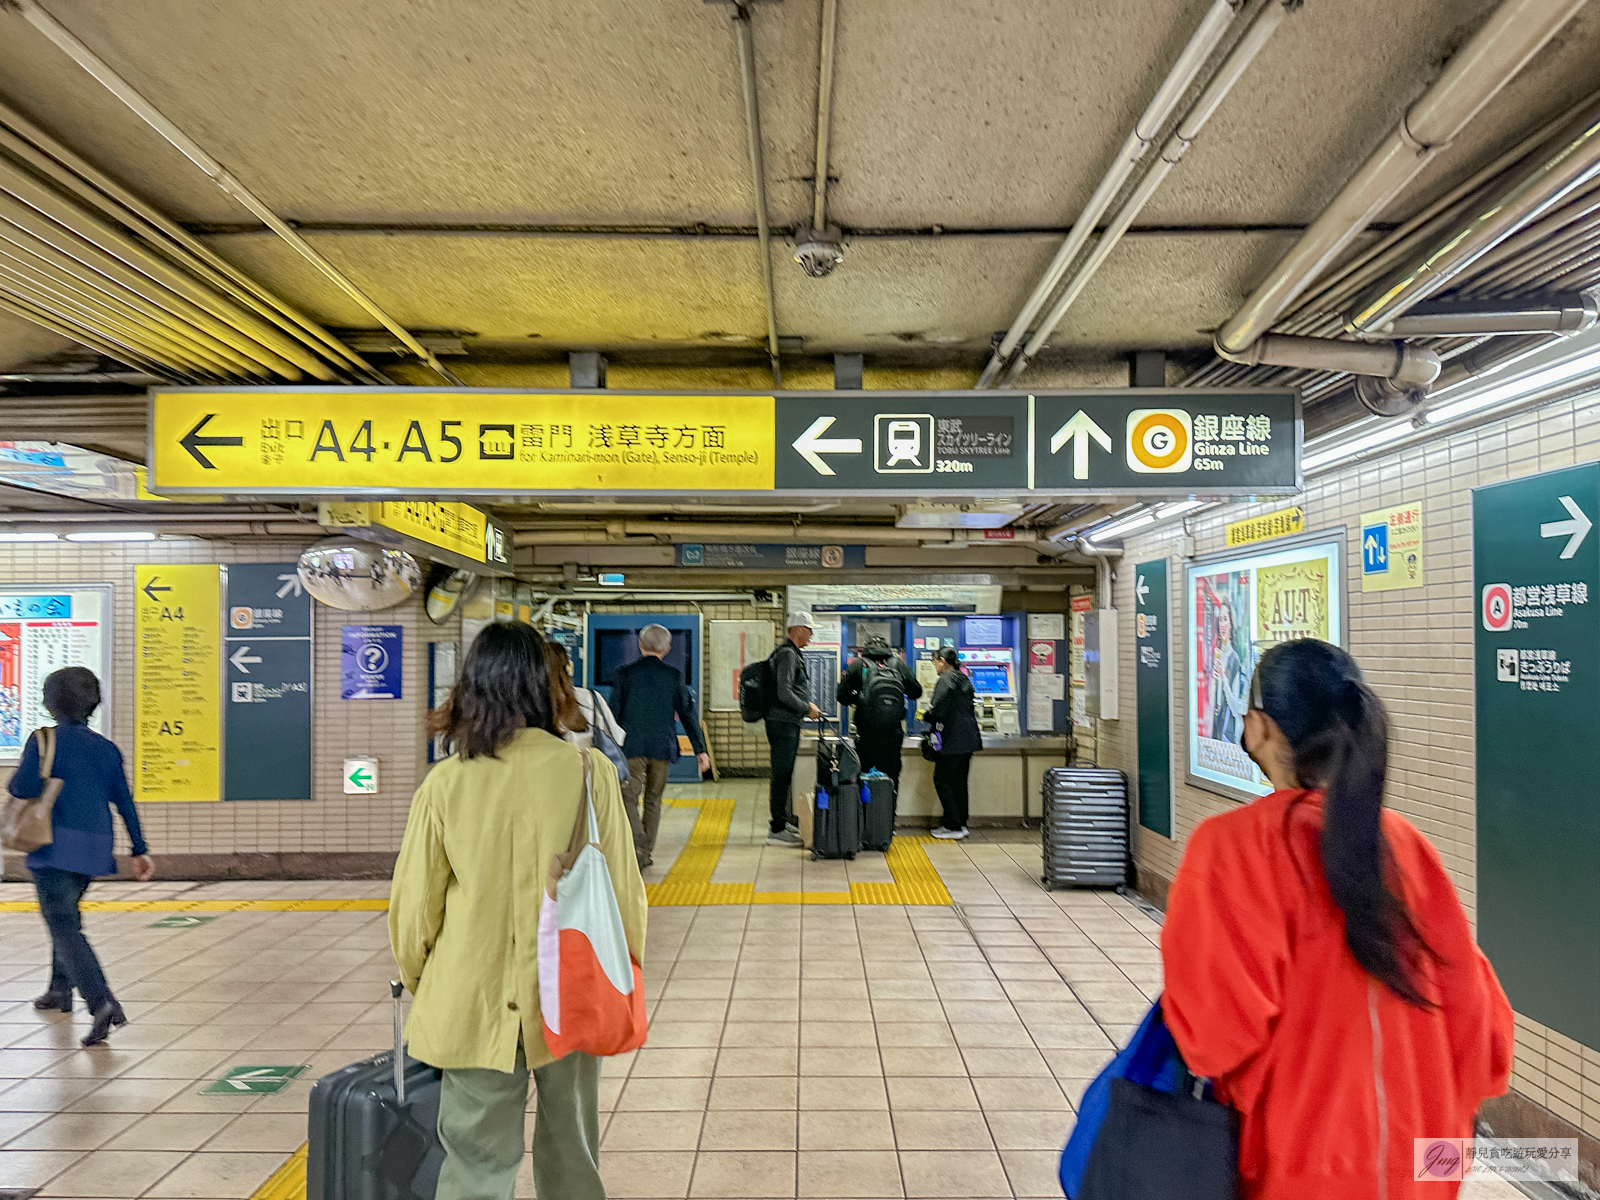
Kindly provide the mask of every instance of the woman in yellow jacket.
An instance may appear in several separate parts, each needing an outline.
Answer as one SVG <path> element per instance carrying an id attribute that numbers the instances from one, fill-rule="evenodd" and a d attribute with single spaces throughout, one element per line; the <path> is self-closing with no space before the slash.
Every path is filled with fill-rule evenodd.
<path id="1" fill-rule="evenodd" d="M 537 929 L 550 860 L 567 848 L 583 796 L 582 753 L 590 754 L 596 817 L 630 952 L 643 959 L 647 908 L 615 770 L 601 752 L 571 746 L 556 732 L 540 635 L 527 624 L 494 624 L 481 631 L 465 658 L 458 683 L 435 721 L 455 752 L 431 772 L 414 797 L 393 881 L 389 919 L 392 948 L 405 986 L 415 994 L 407 1029 L 412 1056 L 443 1070 L 438 1131 L 445 1154 L 436 1200 L 511 1200 L 525 1144 L 524 1121 L 530 1070 L 539 1094 L 532 1156 L 538 1194 L 564 1200 L 604 1200 L 598 1165 L 600 1060 L 578 1052 L 556 1061 L 545 1044 L 539 1003 Z"/>

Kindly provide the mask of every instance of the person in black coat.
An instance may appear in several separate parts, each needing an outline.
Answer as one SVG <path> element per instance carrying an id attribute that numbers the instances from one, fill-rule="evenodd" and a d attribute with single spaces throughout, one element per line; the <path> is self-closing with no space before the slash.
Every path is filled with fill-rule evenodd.
<path id="1" fill-rule="evenodd" d="M 886 638 L 875 634 L 867 642 L 860 657 L 848 665 L 836 689 L 836 699 L 840 704 L 854 706 L 853 727 L 857 752 L 863 774 L 875 768 L 898 784 L 901 773 L 905 701 L 920 699 L 923 689 L 910 667 L 895 655 Z M 869 684 L 879 672 L 887 674 L 899 693 L 898 705 L 891 718 L 873 713 Z"/>
<path id="2" fill-rule="evenodd" d="M 611 706 L 626 735 L 629 776 L 621 791 L 633 833 L 640 870 L 650 867 L 660 819 L 661 803 L 670 767 L 681 755 L 674 719 L 680 720 L 696 755 L 701 774 L 709 769 L 709 758 L 692 695 L 680 672 L 663 661 L 672 646 L 670 630 L 652 623 L 639 632 L 640 658 L 616 671 Z"/>
<path id="3" fill-rule="evenodd" d="M 934 768 L 934 783 L 943 807 L 943 819 L 940 826 L 931 831 L 935 838 L 958 840 L 968 836 L 967 824 L 969 803 L 968 782 L 972 755 L 983 747 L 975 709 L 973 683 L 961 669 L 958 652 L 947 646 L 937 653 L 934 661 L 938 677 L 931 702 L 923 717 L 940 732 L 941 746 Z"/>

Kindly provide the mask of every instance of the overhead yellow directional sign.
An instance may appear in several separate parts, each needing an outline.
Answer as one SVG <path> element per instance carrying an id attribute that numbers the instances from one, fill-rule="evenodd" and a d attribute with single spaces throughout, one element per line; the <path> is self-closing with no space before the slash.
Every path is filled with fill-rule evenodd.
<path id="1" fill-rule="evenodd" d="M 538 491 L 666 491 L 769 490 L 774 486 L 774 398 L 770 396 L 655 396 L 353 389 L 340 391 L 184 390 L 152 393 L 152 488 L 159 492 L 203 491 L 236 494 L 358 494 L 368 490 L 417 494 Z"/>

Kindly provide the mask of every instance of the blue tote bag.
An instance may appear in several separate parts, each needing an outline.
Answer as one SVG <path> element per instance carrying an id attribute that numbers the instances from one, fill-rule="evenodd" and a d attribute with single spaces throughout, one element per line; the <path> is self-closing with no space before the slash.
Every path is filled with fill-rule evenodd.
<path id="1" fill-rule="evenodd" d="M 1208 1098 L 1194 1096 L 1195 1082 L 1162 1018 L 1159 998 L 1152 1006 L 1130 1040 L 1086 1090 L 1079 1104 L 1078 1119 L 1060 1159 L 1059 1178 L 1067 1200 L 1097 1200 L 1111 1196 L 1134 1200 L 1150 1195 L 1176 1200 L 1180 1197 L 1230 1197 L 1236 1195 L 1237 1163 L 1236 1123 L 1232 1111 Z"/>

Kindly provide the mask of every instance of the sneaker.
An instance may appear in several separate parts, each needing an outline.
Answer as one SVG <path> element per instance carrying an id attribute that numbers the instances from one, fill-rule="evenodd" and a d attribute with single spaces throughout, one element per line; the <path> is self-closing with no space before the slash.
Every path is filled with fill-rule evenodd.
<path id="1" fill-rule="evenodd" d="M 770 832 L 766 840 L 767 845 L 798 848 L 803 846 L 803 840 L 797 833 L 785 827 L 783 830 Z"/>
<path id="2" fill-rule="evenodd" d="M 940 827 L 932 830 L 930 835 L 935 838 L 943 840 L 958 840 L 965 839 L 968 835 L 968 831 L 965 827 L 955 830 Z"/>

